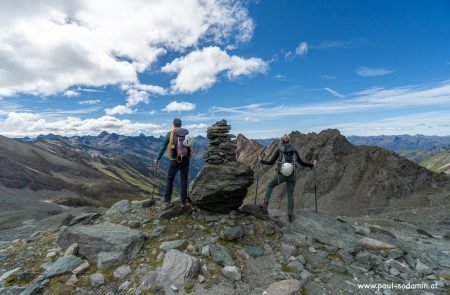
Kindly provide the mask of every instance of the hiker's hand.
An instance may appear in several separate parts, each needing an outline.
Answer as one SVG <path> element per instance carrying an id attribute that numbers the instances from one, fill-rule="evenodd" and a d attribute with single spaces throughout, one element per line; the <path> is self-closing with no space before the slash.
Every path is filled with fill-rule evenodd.
<path id="1" fill-rule="evenodd" d="M 258 161 L 261 161 L 263 159 L 262 155 L 258 155 Z"/>
<path id="2" fill-rule="evenodd" d="M 317 160 L 313 160 L 312 165 L 313 163 L 314 168 L 317 164 Z"/>
<path id="3" fill-rule="evenodd" d="M 155 160 L 155 164 L 158 169 L 160 168 L 160 161 L 159 160 Z"/>

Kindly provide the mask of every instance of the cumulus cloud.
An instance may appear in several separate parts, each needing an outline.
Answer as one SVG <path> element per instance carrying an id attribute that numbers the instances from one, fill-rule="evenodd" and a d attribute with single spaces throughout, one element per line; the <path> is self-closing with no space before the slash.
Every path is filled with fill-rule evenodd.
<path id="1" fill-rule="evenodd" d="M 366 77 L 382 76 L 390 74 L 394 72 L 395 71 L 390 69 L 384 68 L 374 68 L 363 66 L 361 67 L 359 67 L 356 71 L 357 74 L 361 76 Z"/>
<path id="2" fill-rule="evenodd" d="M 301 56 L 306 55 L 308 52 L 308 46 L 307 42 L 301 42 L 298 46 L 295 51 L 295 54 Z"/>
<path id="3" fill-rule="evenodd" d="M 66 90 L 63 95 L 69 97 L 76 97 L 80 96 L 80 93 L 72 90 Z"/>
<path id="4" fill-rule="evenodd" d="M 34 1 L 19 0 L 15 1 L 0 1 L 0 93 L 3 97 L 21 93 L 40 95 L 50 95 L 62 92 L 73 86 L 96 87 L 125 83 L 130 84 L 139 83 L 138 73 L 144 72 L 162 56 L 168 52 L 185 52 L 204 42 L 222 45 L 246 42 L 252 37 L 254 26 L 247 9 L 241 1 L 233 0 L 215 0 L 157 1 L 137 0 L 131 1 L 109 0 L 74 0 L 60 1 L 50 0 Z M 246 69 L 250 67 L 247 63 L 258 63 L 258 59 L 242 60 L 235 56 L 235 63 Z M 233 72 L 239 72 L 236 68 Z"/>
<path id="5" fill-rule="evenodd" d="M 191 111 L 195 109 L 196 107 L 196 105 L 192 103 L 183 101 L 180 102 L 174 101 L 170 103 L 163 109 L 163 111 L 170 112 L 174 112 Z"/>
<path id="6" fill-rule="evenodd" d="M 77 135 L 96 135 L 103 131 L 114 132 L 121 134 L 133 135 L 142 133 L 149 134 L 156 130 L 161 128 L 162 126 L 158 124 L 133 122 L 129 120 L 123 120 L 110 116 L 105 116 L 93 119 L 82 119 L 78 117 L 69 117 L 65 118 L 59 117 L 47 117 L 42 114 L 17 112 L 8 112 L 4 120 L 0 120 L 0 134 L 11 137 L 38 136 L 36 135 L 51 133 L 70 136 Z"/>
<path id="7" fill-rule="evenodd" d="M 256 73 L 262 73 L 266 71 L 268 66 L 266 62 L 258 58 L 253 58 L 245 59 L 234 55 L 231 56 L 226 52 L 215 46 L 211 46 L 198 50 L 194 51 L 183 57 L 178 58 L 167 64 L 161 70 L 167 73 L 176 73 L 177 77 L 171 81 L 171 89 L 176 93 L 191 93 L 195 91 L 209 88 L 216 82 L 220 73 L 225 73 L 228 78 L 231 79 L 241 76 L 247 76 Z"/>
<path id="8" fill-rule="evenodd" d="M 97 99 L 98 100 L 89 100 L 79 101 L 78 104 L 83 105 L 92 105 L 99 104 L 101 101 Z"/>

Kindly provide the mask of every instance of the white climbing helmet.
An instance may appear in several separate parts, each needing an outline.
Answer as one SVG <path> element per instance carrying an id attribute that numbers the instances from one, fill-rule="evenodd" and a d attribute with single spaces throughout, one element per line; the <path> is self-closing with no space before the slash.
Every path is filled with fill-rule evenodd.
<path id="1" fill-rule="evenodd" d="M 287 177 L 288 176 L 292 175 L 292 174 L 294 170 L 294 166 L 290 163 L 283 163 L 281 167 L 281 174 L 282 174 Z"/>
<path id="2" fill-rule="evenodd" d="M 194 137 L 190 136 L 191 135 L 186 135 L 184 141 L 183 140 L 183 145 L 187 147 L 191 147 L 193 145 L 194 141 Z"/>

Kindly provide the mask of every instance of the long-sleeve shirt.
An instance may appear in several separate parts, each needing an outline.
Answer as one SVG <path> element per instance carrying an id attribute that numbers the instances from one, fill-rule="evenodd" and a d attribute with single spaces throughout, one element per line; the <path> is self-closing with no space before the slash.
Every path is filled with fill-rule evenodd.
<path id="1" fill-rule="evenodd" d="M 163 144 L 160 149 L 156 159 L 159 161 L 162 157 L 168 145 L 170 140 L 170 136 L 171 132 L 168 132 L 165 138 L 165 140 Z"/>
<path id="2" fill-rule="evenodd" d="M 276 161 L 280 155 L 280 149 L 277 149 L 269 161 L 262 159 L 261 162 L 262 164 L 273 165 Z M 301 166 L 310 167 L 308 168 L 313 168 L 314 166 L 313 164 L 304 162 L 301 159 L 297 151 L 298 150 L 295 150 L 296 160 Z"/>

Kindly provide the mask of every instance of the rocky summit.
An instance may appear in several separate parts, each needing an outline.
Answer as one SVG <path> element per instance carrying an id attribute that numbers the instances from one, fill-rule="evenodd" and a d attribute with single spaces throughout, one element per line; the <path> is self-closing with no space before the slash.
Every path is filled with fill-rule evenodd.
<path id="1" fill-rule="evenodd" d="M 88 223 L 69 226 L 57 224 L 29 238 L 0 244 L 0 294 L 136 294 L 198 294 L 202 295 L 231 294 L 241 295 L 298 294 L 447 294 L 450 283 L 450 262 L 447 217 L 443 216 L 425 226 L 397 220 L 382 215 L 358 217 L 343 217 L 335 218 L 310 210 L 300 210 L 292 223 L 288 223 L 286 213 L 271 208 L 268 214 L 261 216 L 260 212 L 251 210 L 234 210 L 227 213 L 214 213 L 195 207 L 188 214 L 184 213 L 169 219 L 161 218 L 164 213 L 162 201 L 157 200 L 151 208 L 142 207 L 139 202 L 126 203 L 127 210 L 104 211 Z M 399 290 L 364 288 L 370 284 L 403 285 L 407 284 L 434 287 Z M 125 207 L 123 202 L 117 204 L 112 208 Z"/>
<path id="2" fill-rule="evenodd" d="M 205 156 L 207 162 L 204 167 L 193 181 L 189 197 L 194 204 L 200 208 L 214 212 L 226 212 L 237 209 L 241 206 L 244 199 L 247 194 L 247 188 L 254 182 L 254 175 L 253 171 L 248 164 L 236 161 L 236 144 L 230 140 L 235 136 L 227 133 L 232 127 L 224 120 L 218 122 L 208 129 L 208 138 L 209 140 L 208 151 Z"/>

